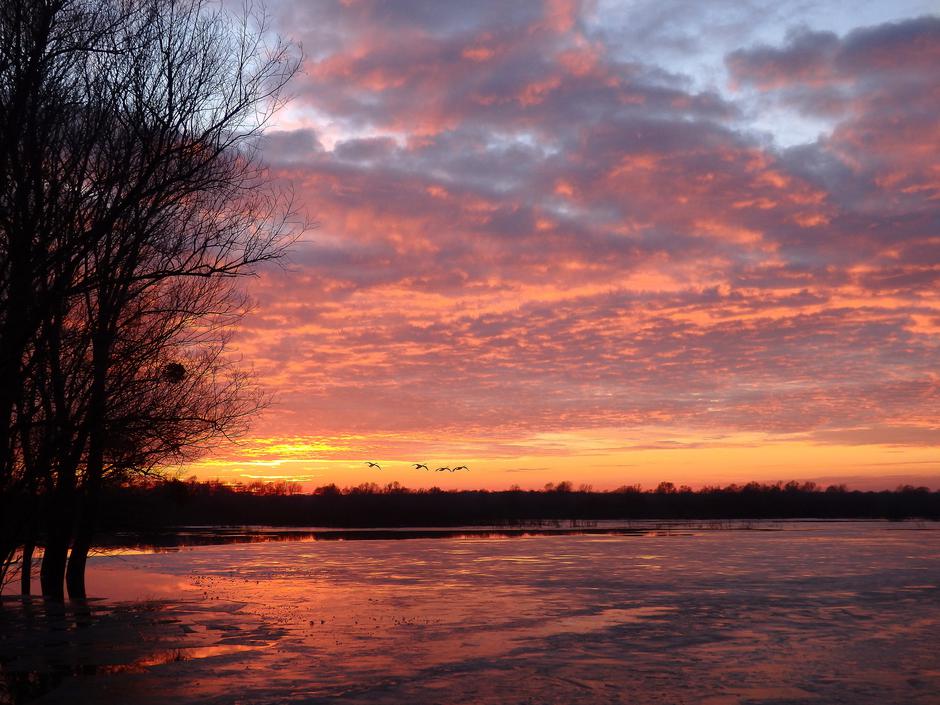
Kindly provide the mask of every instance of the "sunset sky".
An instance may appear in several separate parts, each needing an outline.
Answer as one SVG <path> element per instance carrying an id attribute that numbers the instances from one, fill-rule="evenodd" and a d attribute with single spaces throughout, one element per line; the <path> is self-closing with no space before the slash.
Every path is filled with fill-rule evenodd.
<path id="1" fill-rule="evenodd" d="M 601 488 L 669 481 L 697 486 L 735 481 L 804 479 L 891 488 L 905 481 L 940 488 L 940 18 L 935 1 L 602 1 L 278 0 L 268 3 L 275 30 L 304 46 L 304 70 L 291 85 L 293 100 L 266 136 L 262 150 L 276 180 L 293 188 L 297 207 L 317 224 L 292 250 L 288 261 L 247 284 L 256 306 L 235 335 L 233 349 L 275 397 L 247 437 L 184 469 L 184 473 L 230 481 L 294 478 L 307 486 L 398 481 L 410 487 L 537 487 L 564 479 Z M 410 469 L 410 462 L 469 465 L 470 473 L 427 473 Z"/>

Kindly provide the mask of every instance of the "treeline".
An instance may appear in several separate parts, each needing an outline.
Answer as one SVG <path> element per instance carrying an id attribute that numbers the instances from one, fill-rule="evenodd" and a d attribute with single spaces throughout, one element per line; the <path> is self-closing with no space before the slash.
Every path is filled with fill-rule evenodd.
<path id="1" fill-rule="evenodd" d="M 510 525 L 549 520 L 710 519 L 776 519 L 799 518 L 858 519 L 940 519 L 940 494 L 923 487 L 904 486 L 892 491 L 852 491 L 843 486 L 820 487 L 812 483 L 753 483 L 695 490 L 666 483 L 649 490 L 630 485 L 610 491 L 597 491 L 563 482 L 538 490 L 476 490 L 408 489 L 396 483 L 380 486 L 372 483 L 346 488 L 328 485 L 304 495 L 292 484 L 232 487 L 217 482 L 171 481 L 163 483 L 111 489 L 107 495 L 103 528 L 113 531 L 166 529 L 172 527 L 202 525 L 258 525 L 356 527 Z"/>

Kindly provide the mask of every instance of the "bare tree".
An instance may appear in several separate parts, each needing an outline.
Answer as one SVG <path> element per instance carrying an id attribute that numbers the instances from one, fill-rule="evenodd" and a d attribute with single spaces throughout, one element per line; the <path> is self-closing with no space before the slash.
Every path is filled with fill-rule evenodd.
<path id="1" fill-rule="evenodd" d="M 4 101 L 2 125 L 11 130 L 22 104 L 46 101 L 41 125 L 64 136 L 46 146 L 26 176 L 0 162 L 0 174 L 19 190 L 39 190 L 35 205 L 18 218 L 4 217 L 8 204 L 0 195 L 0 221 L 9 264 L 0 293 L 2 364 L 19 371 L 24 384 L 0 400 L 0 425 L 6 464 L 0 470 L 0 487 L 6 501 L 20 493 L 43 507 L 45 544 L 41 573 L 43 595 L 61 599 L 70 542 L 74 542 L 69 573 L 70 595 L 84 595 L 84 566 L 102 482 L 184 458 L 235 432 L 259 403 L 247 380 L 225 362 L 223 328 L 243 309 L 237 281 L 262 263 L 279 257 L 290 238 L 290 201 L 268 184 L 256 143 L 268 120 L 283 102 L 282 91 L 300 60 L 291 45 L 270 37 L 263 13 L 233 14 L 201 0 L 22 0 L 1 21 L 10 25 L 9 35 L 29 37 L 28 49 L 0 62 L 0 79 L 16 87 L 21 63 L 40 77 Z M 31 286 L 43 295 L 25 324 L 15 296 Z M 28 130 L 21 138 L 20 159 L 32 159 L 37 137 Z M 3 546 L 23 542 L 23 518 L 18 527 L 4 527 Z M 41 220 L 40 207 L 50 207 L 56 221 L 40 229 L 28 219 Z M 16 267 L 33 272 L 28 284 L 13 281 Z M 56 81 L 44 76 L 60 63 Z M 49 87 L 35 96 L 36 81 Z M 19 246 L 31 254 L 13 256 Z"/>
<path id="2" fill-rule="evenodd" d="M 38 364 L 41 332 L 60 316 L 72 291 L 81 284 L 78 268 L 96 236 L 81 224 L 84 185 L 89 181 L 91 156 L 108 126 L 97 118 L 92 100 L 96 89 L 87 82 L 100 38 L 115 26 L 116 19 L 105 6 L 86 6 L 64 0 L 37 1 L 0 4 L 0 378 L 4 381 L 0 388 L 0 551 L 8 559 L 19 541 L 29 542 L 38 509 L 37 500 L 54 471 L 44 454 L 52 437 L 38 438 L 38 430 L 56 433 L 54 420 L 36 401 L 37 386 L 46 382 Z"/>

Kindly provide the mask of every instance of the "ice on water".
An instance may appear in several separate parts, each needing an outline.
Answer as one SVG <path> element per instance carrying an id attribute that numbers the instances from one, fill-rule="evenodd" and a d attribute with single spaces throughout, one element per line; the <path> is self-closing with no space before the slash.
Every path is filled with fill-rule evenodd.
<path id="1" fill-rule="evenodd" d="M 106 597 L 83 616 L 70 608 L 58 616 L 6 602 L 0 656 L 8 681 L 7 700 L 39 698 L 39 702 L 154 703 L 812 703 L 940 703 L 940 652 L 935 645 L 940 616 L 940 525 L 872 522 L 794 522 L 737 530 L 697 528 L 620 535 L 346 541 L 294 541 L 203 546 L 165 553 L 125 552 L 94 557 L 90 563 L 89 592 Z M 17 638 L 31 640 L 28 649 L 15 649 Z"/>

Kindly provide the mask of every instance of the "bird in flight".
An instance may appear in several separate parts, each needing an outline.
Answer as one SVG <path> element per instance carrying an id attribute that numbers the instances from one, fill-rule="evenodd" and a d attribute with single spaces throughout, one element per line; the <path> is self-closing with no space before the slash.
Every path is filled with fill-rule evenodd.
<path id="1" fill-rule="evenodd" d="M 416 470 L 419 469 L 429 470 L 428 466 L 425 464 L 413 463 L 413 465 Z"/>
<path id="2" fill-rule="evenodd" d="M 448 467 L 440 467 L 435 469 L 435 472 L 439 472 L 448 471 L 451 469 Z"/>
<path id="3" fill-rule="evenodd" d="M 381 470 L 381 466 L 375 462 L 371 462 L 367 461 L 365 464 L 371 468 L 375 468 Z"/>
<path id="4" fill-rule="evenodd" d="M 451 471 L 453 472 L 456 471 L 465 470 L 469 471 L 468 467 L 464 465 L 454 467 Z"/>

